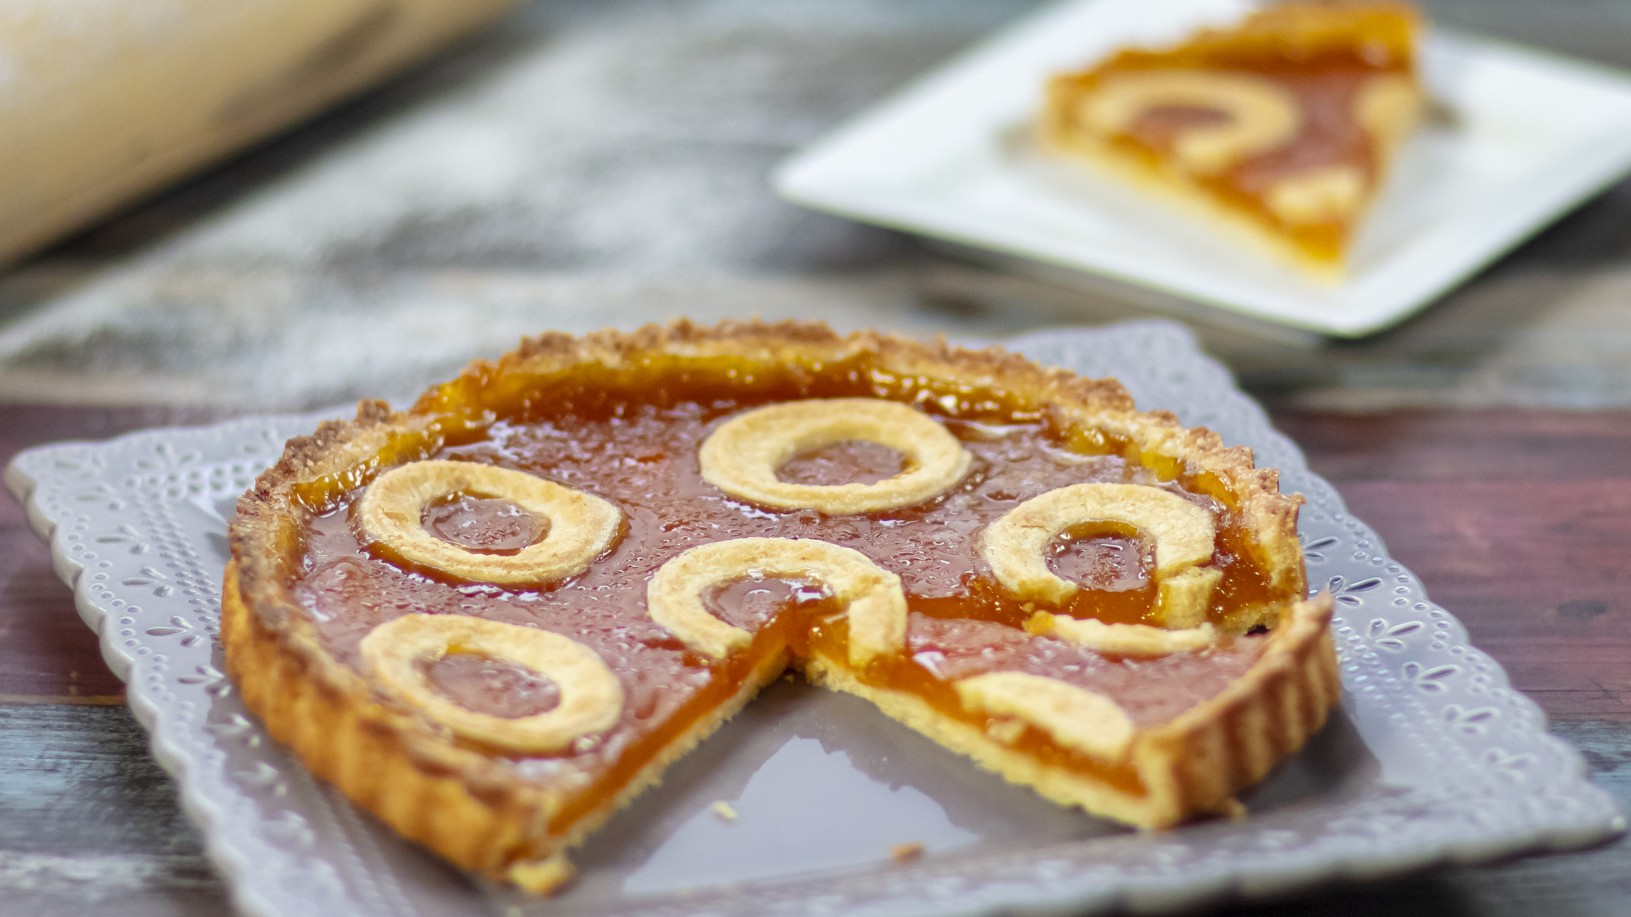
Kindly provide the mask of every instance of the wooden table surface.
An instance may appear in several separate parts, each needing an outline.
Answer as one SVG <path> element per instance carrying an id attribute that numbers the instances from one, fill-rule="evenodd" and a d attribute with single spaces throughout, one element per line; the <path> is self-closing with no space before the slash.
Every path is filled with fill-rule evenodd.
<path id="1" fill-rule="evenodd" d="M 0 463 L 33 444 L 413 391 L 476 355 L 498 353 L 523 332 L 633 324 L 670 315 L 808 317 L 917 333 L 990 335 L 1139 314 L 1133 306 L 962 263 L 903 236 L 803 211 L 775 200 L 764 179 L 776 161 L 912 76 L 1026 10 L 1026 2 L 831 2 L 818 18 L 793 0 L 638 5 L 582 1 L 538 4 L 449 56 L 0 276 Z M 1201 326 L 1200 335 L 1402 561 L 1585 755 L 1596 781 L 1631 809 L 1631 182 L 1621 184 L 1562 221 L 1411 323 L 1368 341 L 1326 347 Z M 226 897 L 87 630 L 17 504 L 0 497 L 0 913 L 206 915 L 226 910 Z M 1400 881 L 1329 888 L 1226 912 L 1557 917 L 1631 912 L 1631 843 L 1621 840 L 1592 851 L 1438 870 Z M 1631 3 L 1444 0 L 1427 4 L 1439 20 L 1631 68 Z"/>

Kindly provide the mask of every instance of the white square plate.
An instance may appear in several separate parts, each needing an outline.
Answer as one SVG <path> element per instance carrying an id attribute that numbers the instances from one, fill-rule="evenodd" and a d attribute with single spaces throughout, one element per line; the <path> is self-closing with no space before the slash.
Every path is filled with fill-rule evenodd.
<path id="1" fill-rule="evenodd" d="M 1229 22 L 1251 8 L 1245 0 L 1071 0 L 1033 16 L 915 84 L 783 165 L 774 181 L 783 196 L 819 209 L 1008 255 L 1097 274 L 1258 319 L 1341 337 L 1360 337 L 1401 321 L 1631 168 L 1631 75 L 1483 39 L 1433 32 L 1426 41 L 1423 67 L 1430 94 L 1445 113 L 1414 137 L 1355 242 L 1348 280 L 1332 285 L 1304 277 L 1106 179 L 1047 161 L 1032 149 L 1028 128 L 1047 76 L 1100 59 L 1120 45 L 1169 43 L 1202 25 Z"/>
<path id="2" fill-rule="evenodd" d="M 1243 797 L 1251 818 L 1202 822 L 1168 832 L 1139 833 L 1060 809 L 938 747 L 849 697 L 795 684 L 776 684 L 598 832 L 574 858 L 580 877 L 561 896 L 543 901 L 476 884 L 402 840 L 315 780 L 249 716 L 224 673 L 218 628 L 227 521 L 237 497 L 316 416 L 249 418 L 211 427 L 146 431 L 103 443 L 64 443 L 23 452 L 7 469 L 4 482 L 24 503 L 114 671 L 128 682 L 128 703 L 144 725 L 242 912 L 260 917 L 330 914 L 406 917 L 574 915 L 937 917 L 1017 912 L 1087 915 L 1122 909 L 1168 911 L 1226 898 L 1276 895 L 1338 877 L 1379 877 L 1447 861 L 1479 862 L 1523 851 L 1587 845 L 1626 828 L 1610 799 L 1587 781 L 1579 754 L 1545 732 L 1543 716 L 1399 563 L 1249 399 L 1172 323 L 1147 322 L 1026 336 L 1007 345 L 1040 361 L 1088 375 L 1120 377 L 1143 407 L 1173 409 L 1187 425 L 1206 425 L 1282 472 L 1282 485 L 1309 498 L 1299 519 L 1311 583 L 1336 596 L 1335 636 L 1344 690 L 1342 710 L 1310 744 Z M 890 845 L 914 840 L 926 848 L 915 862 L 894 863 Z M 714 801 L 727 801 L 740 815 L 728 822 L 714 814 Z"/>

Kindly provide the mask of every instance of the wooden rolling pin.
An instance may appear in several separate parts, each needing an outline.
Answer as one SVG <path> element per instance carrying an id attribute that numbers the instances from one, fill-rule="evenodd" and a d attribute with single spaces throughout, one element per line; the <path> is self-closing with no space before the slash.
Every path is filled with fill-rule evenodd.
<path id="1" fill-rule="evenodd" d="M 99 0 L 0 0 L 0 263 L 16 259 L 155 188 L 313 112 L 393 72 L 512 7 L 517 0 Z"/>

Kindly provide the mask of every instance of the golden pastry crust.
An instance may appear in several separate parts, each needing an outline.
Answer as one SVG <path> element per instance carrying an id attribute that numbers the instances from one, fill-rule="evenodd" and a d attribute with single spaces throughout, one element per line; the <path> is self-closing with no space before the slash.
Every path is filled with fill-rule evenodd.
<path id="1" fill-rule="evenodd" d="M 374 401 L 360 403 L 356 420 L 325 423 L 312 435 L 291 440 L 282 458 L 243 496 L 229 531 L 233 558 L 224 585 L 222 629 L 228 669 L 249 708 L 316 773 L 402 833 L 464 868 L 540 890 L 570 874 L 561 855 L 732 714 L 787 665 L 786 654 L 759 660 L 728 699 L 670 741 L 599 808 L 560 831 L 549 827 L 564 801 L 559 792 L 526 780 L 510 762 L 448 738 L 443 726 L 332 655 L 290 591 L 302 554 L 302 521 L 393 467 L 431 455 L 456 431 L 477 428 L 490 411 L 554 381 L 583 379 L 596 386 L 639 374 L 754 369 L 813 379 L 845 360 L 863 360 L 879 372 L 957 380 L 960 385 L 1003 392 L 1035 408 L 1070 447 L 1089 452 L 1119 451 L 1131 463 L 1203 483 L 1257 534 L 1250 549 L 1278 588 L 1302 595 L 1304 574 L 1295 531 L 1299 497 L 1278 493 L 1276 472 L 1253 467 L 1249 449 L 1225 447 L 1212 431 L 1185 428 L 1166 412 L 1140 412 L 1114 381 L 1084 379 L 996 349 L 973 351 L 868 333 L 839 335 L 820 325 L 735 323 L 704 327 L 682 322 L 625 333 L 539 336 L 495 363 L 479 362 L 400 413 Z M 1063 777 L 1010 762 L 1012 750 L 958 738 L 963 724 L 931 725 L 912 703 L 854 683 L 849 671 L 815 657 L 805 663 L 809 678 L 876 699 L 886 712 L 1050 795 L 1141 826 L 1167 824 L 1218 803 L 1303 742 L 1335 698 L 1335 665 L 1326 631 L 1312 632 L 1329 607 L 1292 614 L 1250 679 L 1201 706 L 1219 711 L 1218 721 L 1191 714 L 1134 738 L 1127 757 L 1149 783 L 1150 800 L 1135 804 L 1078 789 L 1059 790 Z M 1240 762 L 1226 761 L 1229 735 L 1219 724 L 1247 719 L 1270 734 Z M 1216 769 L 1193 769 L 1192 752 Z M 1322 639 L 1326 658 L 1309 648 Z"/>
<path id="2" fill-rule="evenodd" d="M 477 752 L 430 739 L 423 723 L 398 706 L 375 700 L 360 678 L 325 655 L 315 670 L 286 648 L 287 633 L 268 629 L 243 599 L 237 560 L 228 563 L 223 589 L 221 629 L 228 670 L 246 706 L 260 718 L 274 739 L 291 749 L 307 768 L 402 835 L 423 844 L 459 867 L 544 895 L 573 875 L 565 854 L 642 791 L 659 782 L 663 771 L 719 728 L 787 667 L 786 655 L 766 657 L 742 681 L 734 695 L 671 742 L 598 811 L 580 820 L 566 836 L 549 837 L 542 828 L 561 803 L 559 797 L 519 779 L 499 762 Z"/>

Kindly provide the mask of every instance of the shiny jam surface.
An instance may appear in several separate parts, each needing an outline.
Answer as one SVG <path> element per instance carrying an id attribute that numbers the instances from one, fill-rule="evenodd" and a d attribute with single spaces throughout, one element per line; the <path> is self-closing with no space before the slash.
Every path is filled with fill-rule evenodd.
<path id="1" fill-rule="evenodd" d="M 560 754 L 515 759 L 522 776 L 584 791 L 581 804 L 568 804 L 554 822 L 564 826 L 611 794 L 665 744 L 733 695 L 753 670 L 813 653 L 847 669 L 842 610 L 816 584 L 748 579 L 719 588 L 703 600 L 721 618 L 756 634 L 750 650 L 717 664 L 689 651 L 646 614 L 646 587 L 655 570 L 682 551 L 701 544 L 754 535 L 822 539 L 857 549 L 902 578 L 911 611 L 906 652 L 856 673 L 867 684 L 915 693 L 940 711 L 984 727 L 989 720 L 964 711 L 950 686 L 958 679 L 983 672 L 1017 670 L 1053 677 L 1111 697 L 1143 728 L 1169 720 L 1244 672 L 1261 652 L 1263 637 L 1240 635 L 1204 651 L 1140 660 L 1108 656 L 1020 629 L 1032 609 L 1001 595 L 979 555 L 978 539 L 985 526 L 1025 500 L 1058 487 L 1085 482 L 1132 482 L 1164 487 L 1216 512 L 1221 530 L 1215 563 L 1223 572 L 1213 617 L 1248 603 L 1289 599 L 1269 592 L 1265 574 L 1238 547 L 1243 537 L 1235 513 L 1197 481 L 1165 480 L 1099 436 L 1103 455 L 1072 451 L 1039 413 L 989 402 L 978 412 L 920 398 L 974 456 L 973 472 L 943 496 L 925 505 L 873 515 L 825 517 L 813 511 L 773 512 L 740 503 L 701 480 L 697 449 L 718 423 L 745 409 L 790 398 L 871 394 L 878 386 L 749 390 L 677 385 L 659 401 L 560 403 L 549 416 L 519 408 L 506 419 L 467 427 L 428 457 L 490 463 L 527 471 L 611 501 L 624 511 L 626 530 L 614 547 L 580 575 L 545 590 L 462 583 L 399 568 L 368 550 L 349 519 L 360 490 L 346 491 L 308 521 L 298 597 L 336 658 L 356 666 L 360 640 L 378 624 L 414 611 L 470 615 L 554 630 L 596 649 L 623 683 L 625 702 L 620 724 Z M 1055 571 L 1090 586 L 1060 612 L 1114 622 L 1144 621 L 1155 603 L 1150 548 L 1129 531 L 1092 527 L 1062 534 L 1049 561 Z M 502 716 L 526 716 L 556 703 L 550 681 L 494 659 L 451 656 L 429 664 L 432 685 L 471 710 Z M 529 528 L 503 500 L 456 498 L 426 515 L 427 528 L 455 542 L 499 551 L 523 548 Z M 791 460 L 779 473 L 807 484 L 878 479 L 900 471 L 904 457 L 873 444 L 840 444 Z M 1131 773 L 1077 759 L 1028 731 L 1016 746 L 1127 783 Z M 909 379 L 886 394 L 912 401 Z"/>
<path id="2" fill-rule="evenodd" d="M 545 537 L 549 527 L 548 520 L 529 513 L 510 501 L 494 498 L 461 494 L 428 506 L 422 517 L 423 527 L 441 539 L 478 553 L 504 555 L 513 555 Z"/>

